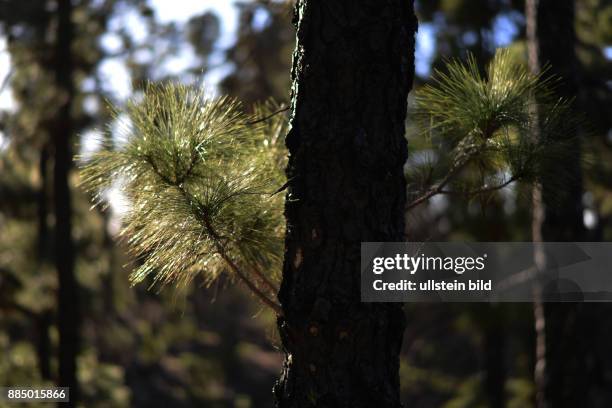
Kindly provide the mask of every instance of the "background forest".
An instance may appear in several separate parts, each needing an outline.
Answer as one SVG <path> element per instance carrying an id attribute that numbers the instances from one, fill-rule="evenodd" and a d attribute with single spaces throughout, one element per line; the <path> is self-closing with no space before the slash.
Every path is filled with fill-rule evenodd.
<path id="1" fill-rule="evenodd" d="M 73 2 L 74 32 L 67 36 L 60 30 L 63 11 L 53 0 L 0 1 L 0 386 L 53 385 L 60 374 L 61 360 L 76 352 L 82 407 L 272 407 L 272 387 L 282 365 L 273 315 L 241 287 L 228 285 L 222 278 L 209 287 L 201 277 L 183 287 L 158 287 L 147 277 L 142 285 L 130 286 L 129 274 L 137 265 L 117 236 L 126 204 L 121 195 L 110 190 L 107 209 L 91 208 L 90 196 L 78 187 L 79 175 L 70 159 L 77 153 L 85 157 L 98 148 L 98 139 L 119 132 L 119 124 L 108 105 L 124 106 L 129 98 L 142 94 L 146 81 L 170 80 L 191 84 L 205 83 L 209 94 L 235 96 L 247 106 L 273 98 L 281 105 L 289 102 L 291 56 L 295 43 L 291 1 L 85 0 Z M 400 367 L 402 402 L 408 407 L 529 407 L 535 404 L 534 368 L 537 357 L 532 304 L 409 304 L 405 306 L 407 321 Z M 612 3 L 608 0 L 577 0 L 575 17 L 576 91 L 572 115 L 582 116 L 582 212 L 584 241 L 612 241 Z M 416 2 L 419 22 L 416 50 L 416 90 L 431 82 L 432 73 L 451 58 L 466 59 L 470 52 L 482 72 L 498 48 L 507 47 L 514 62 L 528 66 L 525 2 L 510 0 L 438 0 Z M 516 184 L 479 196 L 439 195 L 407 212 L 406 238 L 413 241 L 530 241 L 532 226 L 530 185 Z M 580 305 L 567 311 L 576 317 L 558 333 L 571 339 L 559 353 L 575 374 L 565 385 L 586 380 L 589 394 L 584 406 L 612 403 L 612 307 Z M 408 168 L 443 152 L 444 146 L 433 146 L 412 127 L 410 112 L 406 123 L 409 152 Z M 408 176 L 408 196 L 419 189 L 419 180 Z M 59 331 L 66 331 L 71 342 L 60 344 Z M 69 253 L 69 264 L 58 261 L 57 253 Z M 596 339 L 588 348 L 581 340 Z M 551 361 L 552 370 L 564 365 Z"/>

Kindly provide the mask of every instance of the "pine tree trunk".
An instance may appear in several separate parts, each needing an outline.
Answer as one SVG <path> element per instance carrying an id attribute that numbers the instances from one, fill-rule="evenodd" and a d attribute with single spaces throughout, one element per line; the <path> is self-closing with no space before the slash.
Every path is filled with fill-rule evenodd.
<path id="1" fill-rule="evenodd" d="M 73 25 L 71 21 L 72 8 L 71 0 L 59 0 L 57 10 L 57 22 L 55 59 L 55 79 L 60 95 L 60 103 L 51 135 L 54 148 L 54 179 L 55 243 L 55 259 L 59 282 L 58 299 L 59 363 L 59 386 L 70 387 L 70 403 L 59 403 L 63 407 L 75 406 L 79 396 L 76 360 L 79 344 L 78 334 L 79 330 L 79 320 L 78 313 L 79 307 L 77 285 L 74 272 L 74 251 L 71 231 L 72 227 L 71 218 L 72 212 L 69 176 L 72 160 L 71 144 L 73 129 L 71 114 L 74 90 L 73 85 L 73 66 L 71 56 L 71 48 L 73 36 Z"/>
<path id="2" fill-rule="evenodd" d="M 309 407 L 400 407 L 399 390 L 399 355 L 405 322 L 401 304 L 360 303 L 360 243 L 366 241 L 403 241 L 404 230 L 405 184 L 403 169 L 407 154 L 404 127 L 408 95 L 414 76 L 414 40 L 417 24 L 412 1 L 394 0 L 385 1 L 365 0 L 336 1 L 300 0 L 296 5 L 297 42 L 292 69 L 292 126 L 286 140 L 290 155 L 287 173 L 289 183 L 286 208 L 287 230 L 283 280 L 279 294 L 283 310 L 278 326 L 286 356 L 282 376 L 275 386 L 276 405 L 280 408 Z"/>
<path id="3" fill-rule="evenodd" d="M 536 333 L 536 382 L 538 407 L 578 406 L 584 403 L 588 391 L 587 356 L 588 350 L 586 314 L 580 312 L 582 305 L 569 303 L 543 303 L 539 299 L 534 306 Z M 576 97 L 578 90 L 578 63 L 575 50 L 575 2 L 571 0 L 528 0 L 526 4 L 527 30 L 530 69 L 538 74 L 546 63 L 549 67 L 548 73 L 559 77 L 562 81 L 556 91 L 561 96 L 569 99 Z M 570 170 L 574 177 L 567 181 L 565 191 L 560 192 L 543 183 L 534 196 L 534 217 L 532 226 L 534 241 L 582 241 L 585 236 L 582 214 L 582 178 L 580 162 L 581 148 L 578 137 L 572 149 L 573 156 L 558 165 Z M 541 262 L 546 263 L 543 253 L 541 253 Z M 563 198 L 561 204 L 558 198 L 561 193 Z"/>

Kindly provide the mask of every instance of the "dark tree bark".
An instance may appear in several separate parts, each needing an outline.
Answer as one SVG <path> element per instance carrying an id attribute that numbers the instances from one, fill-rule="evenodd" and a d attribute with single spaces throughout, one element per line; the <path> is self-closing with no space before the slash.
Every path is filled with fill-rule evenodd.
<path id="1" fill-rule="evenodd" d="M 590 379 L 589 356 L 591 349 L 588 344 L 597 326 L 591 315 L 585 312 L 585 305 L 570 303 L 546 303 L 536 302 L 534 310 L 536 322 L 536 379 L 538 407 L 570 407 L 587 404 Z M 562 80 L 556 90 L 559 96 L 570 99 L 578 95 L 579 65 L 576 55 L 575 12 L 575 2 L 571 0 L 527 0 L 526 8 L 530 69 L 537 74 L 548 64 L 548 73 L 557 76 Z M 581 149 L 579 139 L 574 133 L 575 142 L 572 149 L 572 156 L 557 164 L 569 170 L 573 177 L 567 181 L 565 191 L 560 192 L 543 182 L 534 202 L 534 214 L 533 229 L 534 241 L 582 241 L 585 237 L 582 202 L 583 187 L 580 161 Z"/>
<path id="2" fill-rule="evenodd" d="M 73 37 L 73 24 L 71 20 L 72 9 L 71 0 L 58 0 L 57 15 L 55 59 L 55 81 L 59 94 L 60 104 L 50 133 L 54 149 L 53 187 L 55 220 L 55 260 L 59 281 L 57 322 L 59 334 L 59 386 L 70 387 L 70 403 L 64 403 L 60 406 L 75 406 L 79 396 L 76 360 L 79 347 L 79 308 L 77 284 L 74 272 L 74 250 L 72 238 L 72 211 L 69 175 L 72 163 L 71 143 L 73 134 L 73 126 L 71 114 L 74 93 L 73 78 L 73 66 L 71 49 Z"/>
<path id="3" fill-rule="evenodd" d="M 297 44 L 294 54 L 292 73 L 292 109 L 291 130 L 285 139 L 290 155 L 287 173 L 289 182 L 286 208 L 287 230 L 283 280 L 279 294 L 283 310 L 278 326 L 286 356 L 282 374 L 274 389 L 277 407 L 400 407 L 399 390 L 399 355 L 405 322 L 400 304 L 360 303 L 360 243 L 367 241 L 403 241 L 404 231 L 405 183 L 403 167 L 407 154 L 404 126 L 408 95 L 414 76 L 414 37 L 417 27 L 412 1 L 346 0 L 342 1 L 300 0 L 296 5 Z"/>

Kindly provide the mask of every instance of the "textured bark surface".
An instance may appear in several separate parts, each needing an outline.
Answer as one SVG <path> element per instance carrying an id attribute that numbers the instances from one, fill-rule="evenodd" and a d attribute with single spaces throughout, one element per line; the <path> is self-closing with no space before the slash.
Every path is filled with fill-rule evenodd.
<path id="1" fill-rule="evenodd" d="M 279 294 L 284 314 L 278 324 L 286 357 L 281 378 L 274 387 L 278 407 L 399 407 L 399 354 L 405 322 L 402 307 L 397 304 L 369 304 L 360 302 L 360 243 L 364 241 L 403 241 L 404 226 L 405 186 L 403 167 L 407 154 L 404 126 L 408 94 L 414 77 L 414 40 L 417 24 L 411 0 L 346 0 L 342 1 L 300 0 L 296 6 L 297 41 L 292 70 L 292 110 L 291 129 L 286 140 L 290 155 L 287 171 L 289 182 L 286 208 L 287 230 L 283 280 Z"/>
<path id="2" fill-rule="evenodd" d="M 71 19 L 72 9 L 71 0 L 58 0 L 55 58 L 55 81 L 59 91 L 61 100 L 51 133 L 54 150 L 54 159 L 53 186 L 55 221 L 55 260 L 58 276 L 58 308 L 57 321 L 59 336 L 59 386 L 70 387 L 70 403 L 59 403 L 64 407 L 76 406 L 79 395 L 76 360 L 79 347 L 79 318 L 78 313 L 79 309 L 77 285 L 74 270 L 74 250 L 72 238 L 72 209 L 69 176 L 72 163 L 72 152 L 71 147 L 73 128 L 71 113 L 74 92 L 72 55 L 71 50 L 73 35 L 73 25 Z"/>

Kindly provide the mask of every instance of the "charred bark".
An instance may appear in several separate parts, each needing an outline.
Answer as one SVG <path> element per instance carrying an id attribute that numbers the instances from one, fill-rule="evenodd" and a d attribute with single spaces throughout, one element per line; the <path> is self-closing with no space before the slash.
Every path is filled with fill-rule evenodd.
<path id="1" fill-rule="evenodd" d="M 402 307 L 398 304 L 361 303 L 360 298 L 360 243 L 366 241 L 402 241 L 404 234 L 405 183 L 403 168 L 407 155 L 404 127 L 408 94 L 414 78 L 414 39 L 417 23 L 411 1 L 347 0 L 343 1 L 301 0 L 296 4 L 297 45 L 293 56 L 291 129 L 285 140 L 290 153 L 287 173 L 289 182 L 285 213 L 287 221 L 286 248 L 282 283 L 279 294 L 283 310 L 278 326 L 286 356 L 282 374 L 274 389 L 277 407 L 399 407 L 399 355 L 405 322 Z"/>

